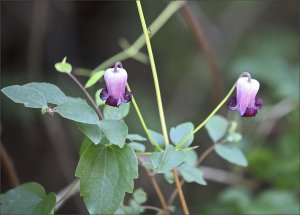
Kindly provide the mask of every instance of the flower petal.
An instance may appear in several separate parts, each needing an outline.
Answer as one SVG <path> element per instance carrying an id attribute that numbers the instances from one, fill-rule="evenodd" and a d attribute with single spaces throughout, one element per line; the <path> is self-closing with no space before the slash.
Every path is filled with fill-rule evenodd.
<path id="1" fill-rule="evenodd" d="M 119 107 L 120 103 L 121 105 L 121 100 L 120 99 L 116 99 L 111 96 L 110 95 L 106 101 L 106 104 L 114 107 Z"/>
<path id="2" fill-rule="evenodd" d="M 100 98 L 104 101 L 108 99 L 109 95 L 107 89 L 108 88 L 104 88 L 104 90 L 103 88 L 100 94 Z"/>
<path id="3" fill-rule="evenodd" d="M 122 102 L 126 103 L 131 101 L 132 97 L 132 93 L 126 90 L 124 96 L 123 94 Z"/>

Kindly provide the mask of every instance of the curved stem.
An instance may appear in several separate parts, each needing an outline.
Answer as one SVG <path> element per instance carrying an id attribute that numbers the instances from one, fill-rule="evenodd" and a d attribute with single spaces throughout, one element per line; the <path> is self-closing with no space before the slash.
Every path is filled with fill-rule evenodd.
<path id="1" fill-rule="evenodd" d="M 229 98 L 233 92 L 236 86 L 236 82 L 225 97 L 219 104 L 209 115 L 206 119 L 191 132 L 183 141 L 176 146 L 177 150 L 178 149 L 188 140 L 197 132 L 210 120 L 223 105 Z"/>
<path id="2" fill-rule="evenodd" d="M 96 111 L 100 119 L 104 119 L 104 118 L 99 108 L 94 100 L 83 86 L 79 81 L 73 74 L 69 73 L 67 73 L 71 78 L 81 89 L 84 93 L 88 99 L 92 104 L 94 107 L 94 108 Z"/>
<path id="3" fill-rule="evenodd" d="M 159 212 L 163 212 L 163 210 L 157 207 L 148 205 L 143 205 L 145 206 L 141 206 L 145 209 L 153 210 Z"/>
<path id="4" fill-rule="evenodd" d="M 159 145 L 155 142 L 153 138 L 149 132 L 149 131 L 144 120 L 139 108 L 134 98 L 134 95 L 132 98 L 132 102 L 136 111 L 137 114 L 139 118 L 143 128 L 148 137 L 149 140 L 154 147 L 156 149 L 160 151 L 163 151 Z M 128 91 L 132 92 L 128 84 L 128 82 L 126 86 L 126 87 Z"/>
<path id="5" fill-rule="evenodd" d="M 78 179 L 74 181 L 69 185 L 57 194 L 57 199 L 58 199 L 56 203 L 55 209 L 58 210 L 63 204 L 66 200 L 75 194 L 79 191 L 80 181 Z"/>
<path id="6" fill-rule="evenodd" d="M 155 88 L 158 106 L 161 125 L 165 143 L 166 148 L 169 144 L 169 140 L 166 125 L 163 108 L 160 90 L 159 85 L 156 68 L 153 54 L 149 36 L 148 31 L 143 12 L 141 4 L 139 0 L 136 0 L 136 2 L 143 30 L 147 48 L 148 50 L 149 58 L 152 71 Z M 189 212 L 181 187 L 177 173 L 175 169 L 173 169 L 173 175 L 175 179 L 178 192 L 179 193 L 182 206 L 185 215 L 189 214 Z"/>

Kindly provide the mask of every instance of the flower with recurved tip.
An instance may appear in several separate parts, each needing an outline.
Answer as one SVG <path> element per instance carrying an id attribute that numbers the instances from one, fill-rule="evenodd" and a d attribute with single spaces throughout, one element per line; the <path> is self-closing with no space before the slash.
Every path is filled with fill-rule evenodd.
<path id="1" fill-rule="evenodd" d="M 100 98 L 105 101 L 106 101 L 106 104 L 111 106 L 118 107 L 123 103 L 126 103 L 132 100 L 132 93 L 128 91 L 127 91 L 126 87 L 127 81 L 127 73 L 120 62 L 116 62 L 114 68 L 109 68 L 105 71 L 104 75 L 104 79 L 106 84 L 106 87 L 102 90 L 100 94 Z"/>
<path id="2" fill-rule="evenodd" d="M 258 98 L 256 98 L 260 85 L 258 81 L 254 79 L 252 79 L 250 74 L 248 73 L 243 73 L 237 81 L 236 88 L 236 96 L 232 96 L 227 102 L 227 107 L 231 110 L 238 110 L 240 114 L 240 116 L 245 117 L 252 117 L 256 115 L 258 111 L 262 108 L 262 103 L 263 103 L 262 99 Z"/>

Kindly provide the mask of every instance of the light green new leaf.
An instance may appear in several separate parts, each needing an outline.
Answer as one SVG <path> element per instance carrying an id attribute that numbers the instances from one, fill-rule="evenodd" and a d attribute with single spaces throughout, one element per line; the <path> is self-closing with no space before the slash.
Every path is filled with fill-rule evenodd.
<path id="1" fill-rule="evenodd" d="M 144 137 L 138 134 L 129 134 L 127 135 L 127 139 L 129 139 L 131 141 L 144 141 L 148 140 Z"/>
<path id="2" fill-rule="evenodd" d="M 64 103 L 66 100 L 67 99 L 64 93 L 55 85 L 47 83 L 40 83 L 32 82 L 34 83 L 30 83 L 23 85 L 23 86 L 32 88 L 40 92 L 44 96 L 48 103 L 50 103 L 58 105 Z"/>
<path id="3" fill-rule="evenodd" d="M 77 127 L 94 143 L 96 144 L 100 143 L 101 140 L 103 135 L 100 129 L 99 125 L 91 124 L 81 123 L 77 123 Z"/>
<path id="4" fill-rule="evenodd" d="M 76 172 L 76 176 L 80 178 L 80 195 L 83 196 L 85 204 L 90 214 L 112 214 L 119 208 L 120 204 L 123 199 L 126 191 L 132 193 L 134 186 L 134 181 L 138 176 L 138 164 L 136 156 L 133 150 L 129 145 L 125 145 L 122 149 L 114 145 L 99 144 L 97 145 L 91 144 L 84 151 L 79 161 Z"/>
<path id="5" fill-rule="evenodd" d="M 2 89 L 1 91 L 8 97 L 15 102 L 24 104 L 25 107 L 36 108 L 40 108 L 47 107 L 47 102 L 43 94 L 36 90 L 25 86 L 15 85 L 11 86 L 9 86 Z"/>
<path id="6" fill-rule="evenodd" d="M 85 88 L 88 88 L 92 86 L 97 83 L 97 81 L 101 79 L 104 74 L 105 71 L 101 70 L 102 71 L 99 71 L 92 75 L 85 85 Z"/>
<path id="7" fill-rule="evenodd" d="M 172 127 L 170 130 L 170 138 L 172 142 L 176 145 L 182 142 L 194 129 L 194 125 L 190 122 L 187 122 L 185 123 L 180 124 L 176 127 Z M 190 137 L 180 148 L 185 148 L 189 146 L 192 142 L 194 138 L 194 136 Z"/>
<path id="8" fill-rule="evenodd" d="M 124 103 L 118 107 L 114 107 L 107 105 L 104 106 L 103 115 L 104 113 L 104 118 L 107 119 L 118 120 L 122 119 L 128 115 L 130 107 L 130 103 Z"/>
<path id="9" fill-rule="evenodd" d="M 127 134 L 128 134 L 128 128 L 126 124 L 122 121 L 120 120 L 100 120 L 102 121 L 98 122 L 99 125 L 101 130 L 106 137 L 112 144 L 117 145 L 122 148 L 124 146 Z"/>
<path id="10" fill-rule="evenodd" d="M 218 144 L 215 146 L 215 150 L 218 155 L 224 159 L 230 162 L 244 167 L 247 166 L 248 162 L 243 153 L 237 146 L 231 145 Z"/>
<path id="11" fill-rule="evenodd" d="M 49 193 L 47 196 L 44 189 L 40 184 L 33 182 L 23 184 L 0 195 L 0 208 L 1 214 L 48 214 L 52 211 L 54 207 L 56 202 L 56 198 L 54 193 Z"/>
<path id="12" fill-rule="evenodd" d="M 147 193 L 141 188 L 136 189 L 133 193 L 133 198 L 137 203 L 142 204 L 147 201 Z"/>
<path id="13" fill-rule="evenodd" d="M 77 100 L 71 99 L 73 100 L 69 100 L 66 102 L 57 106 L 56 109 L 57 113 L 59 113 L 62 117 L 78 122 L 90 124 L 98 124 L 99 120 L 99 119 L 96 113 L 85 101 Z"/>
<path id="14" fill-rule="evenodd" d="M 170 145 L 162 152 L 156 152 L 152 153 L 151 157 L 153 166 L 155 172 L 160 173 L 164 173 L 169 171 L 178 166 L 184 161 L 185 157 L 183 151 L 180 150 L 178 151 L 175 150 L 174 146 Z"/>
<path id="15" fill-rule="evenodd" d="M 105 100 L 104 102 L 100 97 L 100 94 L 102 90 L 103 89 L 98 89 L 95 94 L 95 101 L 98 106 L 104 105 L 105 104 Z"/>
<path id="16" fill-rule="evenodd" d="M 206 181 L 204 180 L 202 171 L 198 168 L 186 164 L 182 164 L 178 169 L 180 172 L 185 181 L 189 182 L 195 182 L 202 185 L 207 185 Z"/>
<path id="17" fill-rule="evenodd" d="M 134 150 L 140 152 L 144 152 L 146 148 L 145 149 L 145 145 L 142 144 L 137 142 L 130 142 L 129 144 L 131 145 Z"/>
<path id="18" fill-rule="evenodd" d="M 67 63 L 66 61 L 66 57 L 63 58 L 65 59 L 61 60 L 63 61 L 55 64 L 55 68 L 58 72 L 67 73 L 71 73 L 72 69 L 72 68 L 71 64 Z"/>
<path id="19" fill-rule="evenodd" d="M 209 135 L 214 142 L 216 142 L 220 140 L 225 134 L 227 130 L 228 126 L 228 121 L 223 117 L 219 115 L 216 115 L 212 117 L 205 126 L 207 130 Z"/>
<path id="20" fill-rule="evenodd" d="M 154 131 L 150 129 L 148 129 L 149 132 L 153 139 L 154 139 L 155 143 L 156 143 L 162 148 L 164 148 L 165 144 L 164 143 L 164 138 L 162 134 Z"/>

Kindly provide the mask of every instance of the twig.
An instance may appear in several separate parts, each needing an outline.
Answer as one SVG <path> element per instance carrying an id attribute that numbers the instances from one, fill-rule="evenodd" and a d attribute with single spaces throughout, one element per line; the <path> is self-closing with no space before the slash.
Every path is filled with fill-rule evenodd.
<path id="1" fill-rule="evenodd" d="M 62 190 L 57 194 L 57 199 L 58 199 L 56 203 L 55 210 L 57 210 L 62 206 L 64 202 L 72 196 L 76 194 L 79 190 L 80 184 L 78 179 L 74 181 Z"/>
<path id="2" fill-rule="evenodd" d="M 160 202 L 163 209 L 164 214 L 168 215 L 169 213 L 168 209 L 168 205 L 164 196 L 156 180 L 155 176 L 150 170 L 145 167 L 144 168 L 145 170 L 150 179 L 156 193 L 158 197 Z M 143 161 L 139 155 L 137 158 L 142 165 Z"/>
<path id="3" fill-rule="evenodd" d="M 147 209 L 152 210 L 159 212 L 163 212 L 163 210 L 159 208 L 154 206 L 144 205 L 143 208 L 147 210 Z"/>
<path id="4" fill-rule="evenodd" d="M 7 172 L 8 177 L 10 184 L 11 187 L 14 187 L 20 184 L 16 171 L 13 164 L 12 160 L 8 154 L 5 148 L 1 142 L 0 147 L 0 154 L 1 162 L 4 168 L 5 172 Z"/>
<path id="5" fill-rule="evenodd" d="M 104 118 L 99 108 L 94 100 L 89 94 L 87 91 L 79 81 L 73 74 L 69 73 L 67 73 L 74 81 L 81 89 L 84 93 L 88 99 L 92 104 L 94 107 L 94 108 L 96 111 L 100 119 L 103 119 Z"/>
<path id="6" fill-rule="evenodd" d="M 187 24 L 188 24 L 196 38 L 199 46 L 202 49 L 205 56 L 209 65 L 213 81 L 212 88 L 213 93 L 214 97 L 214 104 L 216 104 L 219 100 L 221 95 L 222 87 L 222 81 L 220 77 L 219 70 L 217 62 L 213 53 L 213 50 L 211 46 L 209 41 L 204 32 L 204 30 L 201 24 L 193 15 L 191 11 L 187 5 L 183 5 L 180 10 L 181 13 Z"/>

